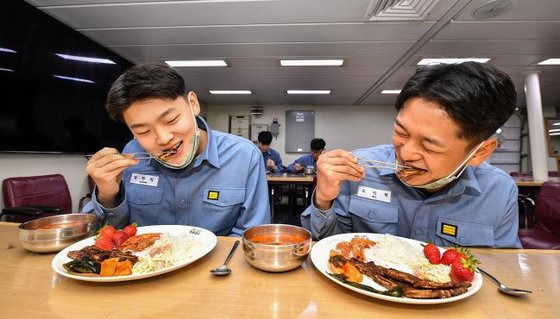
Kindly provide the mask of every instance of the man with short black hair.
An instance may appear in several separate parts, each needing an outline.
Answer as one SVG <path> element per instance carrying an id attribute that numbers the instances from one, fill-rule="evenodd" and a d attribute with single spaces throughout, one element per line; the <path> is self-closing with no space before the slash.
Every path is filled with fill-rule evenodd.
<path id="1" fill-rule="evenodd" d="M 485 162 L 497 147 L 497 139 L 494 134 L 512 114 L 516 105 L 516 93 L 514 84 L 508 75 L 489 64 L 469 63 L 427 66 L 419 69 L 407 82 L 396 100 L 397 115 L 394 122 L 392 144 L 356 150 L 352 153 L 340 149 L 323 154 L 318 161 L 317 185 L 312 204 L 301 216 L 302 225 L 311 231 L 315 240 L 338 233 L 359 232 L 387 233 L 445 246 L 521 247 L 518 235 L 517 187 L 511 177 L 503 171 Z M 371 168 L 364 159 L 387 162 L 386 168 Z"/>
<path id="2" fill-rule="evenodd" d="M 316 162 L 319 157 L 325 150 L 326 142 L 321 138 L 315 138 L 311 141 L 310 146 L 311 150 L 310 154 L 304 155 L 297 159 L 291 164 L 287 168 L 288 173 L 301 173 L 306 168 L 311 168 L 314 172 L 316 168 Z"/>
<path id="3" fill-rule="evenodd" d="M 272 133 L 268 131 L 261 131 L 258 135 L 258 143 L 257 145 L 261 152 L 262 152 L 263 158 L 267 173 L 282 173 L 283 171 L 282 160 L 280 154 L 275 150 L 269 147 L 272 141 Z"/>
<path id="4" fill-rule="evenodd" d="M 196 226 L 208 229 L 217 235 L 241 235 L 245 229 L 262 224 L 270 223 L 270 209 L 268 197 L 268 189 L 261 153 L 251 141 L 241 137 L 212 130 L 200 116 L 200 104 L 194 91 L 187 91 L 182 77 L 176 70 L 164 64 L 145 64 L 131 67 L 115 81 L 109 91 L 106 108 L 112 118 L 124 122 L 135 137 L 125 147 L 122 153 L 113 148 L 104 148 L 92 156 L 87 165 L 87 173 L 94 180 L 96 187 L 91 199 L 96 215 L 119 228 L 131 222 L 136 222 L 139 226 L 176 224 Z M 142 155 L 136 159 L 135 154 Z"/>

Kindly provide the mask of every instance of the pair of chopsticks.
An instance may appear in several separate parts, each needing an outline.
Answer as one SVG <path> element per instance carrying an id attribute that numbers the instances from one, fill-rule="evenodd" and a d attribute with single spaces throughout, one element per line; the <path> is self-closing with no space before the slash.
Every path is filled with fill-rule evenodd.
<path id="1" fill-rule="evenodd" d="M 124 153 L 128 155 L 133 155 L 135 159 L 141 160 L 148 159 L 153 159 L 157 157 L 146 152 L 137 152 L 133 153 Z M 94 154 L 88 154 L 90 155 L 85 155 L 88 160 L 92 158 Z M 168 153 L 172 153 L 170 152 L 165 152 L 161 155 Z"/>
<path id="2" fill-rule="evenodd" d="M 407 169 L 412 169 L 412 167 L 395 163 L 391 163 L 382 161 L 363 158 L 358 158 L 358 161 L 361 162 L 362 166 L 366 167 L 382 169 L 388 169 L 396 171 Z"/>

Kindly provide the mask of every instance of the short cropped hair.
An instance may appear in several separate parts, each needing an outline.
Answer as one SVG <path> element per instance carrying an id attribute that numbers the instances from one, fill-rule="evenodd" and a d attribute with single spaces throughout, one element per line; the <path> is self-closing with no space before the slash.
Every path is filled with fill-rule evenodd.
<path id="1" fill-rule="evenodd" d="M 268 131 L 261 131 L 258 135 L 258 142 L 259 142 L 264 145 L 270 145 L 272 141 L 272 133 Z"/>
<path id="2" fill-rule="evenodd" d="M 170 99 L 174 100 L 178 97 L 184 95 L 186 91 L 185 83 L 181 75 L 174 69 L 166 65 L 157 63 L 151 63 L 133 66 L 117 78 L 110 88 L 107 99 L 106 108 L 111 119 L 123 121 L 122 114 L 132 103 L 153 98 L 166 99 Z"/>
<path id="3" fill-rule="evenodd" d="M 311 141 L 310 146 L 311 150 L 320 150 L 324 149 L 326 145 L 325 141 L 321 138 L 315 138 Z"/>
<path id="4" fill-rule="evenodd" d="M 445 111 L 461 128 L 460 138 L 468 139 L 470 147 L 475 145 L 492 136 L 507 120 L 512 114 L 516 106 L 517 95 L 514 84 L 509 76 L 488 63 L 465 62 L 460 64 L 439 64 L 419 68 L 407 82 L 395 101 L 395 106 L 398 112 L 403 108 L 406 101 L 414 97 L 418 97 L 438 103 Z"/>

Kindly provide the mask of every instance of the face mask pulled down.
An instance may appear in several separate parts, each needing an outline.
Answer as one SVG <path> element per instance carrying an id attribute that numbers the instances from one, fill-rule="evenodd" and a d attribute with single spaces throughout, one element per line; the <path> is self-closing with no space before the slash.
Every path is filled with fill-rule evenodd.
<path id="1" fill-rule="evenodd" d="M 407 183 L 397 174 L 397 176 L 402 183 L 410 187 L 422 189 L 428 191 L 432 191 L 437 190 L 449 184 L 453 181 L 460 177 L 466 168 L 467 167 L 467 163 L 484 143 L 483 141 L 466 157 L 464 161 L 460 163 L 461 164 L 447 176 L 425 184 L 423 185 L 411 185 Z M 395 161 L 398 165 L 398 161 L 396 158 Z"/>
<path id="2" fill-rule="evenodd" d="M 195 134 L 190 144 L 186 155 L 182 163 L 178 165 L 172 164 L 165 161 L 155 156 L 155 160 L 165 167 L 173 169 L 182 169 L 188 166 L 192 162 L 194 158 L 200 142 L 200 130 L 198 127 L 195 115 L 193 110 L 191 106 L 191 110 L 193 118 L 193 122 L 195 126 Z M 190 108 L 190 102 L 189 105 Z"/>

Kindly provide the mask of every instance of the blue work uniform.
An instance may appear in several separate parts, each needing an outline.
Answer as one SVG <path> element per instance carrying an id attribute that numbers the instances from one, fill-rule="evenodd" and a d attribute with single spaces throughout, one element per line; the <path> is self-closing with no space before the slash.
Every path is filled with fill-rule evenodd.
<path id="1" fill-rule="evenodd" d="M 110 224 L 121 227 L 135 221 L 139 226 L 175 224 L 201 227 L 209 230 L 218 235 L 241 235 L 245 229 L 257 225 L 270 223 L 270 211 L 267 182 L 260 150 L 249 140 L 233 135 L 211 130 L 201 117 L 197 117 L 199 127 L 207 132 L 208 138 L 206 148 L 186 168 L 178 170 L 164 167 L 155 160 L 141 160 L 139 164 L 125 170 L 122 177 L 119 194 L 116 199 L 116 208 L 105 208 L 98 203 L 96 196 L 93 197 L 93 204 L 96 214 L 102 218 L 106 218 Z M 125 147 L 123 153 L 143 152 L 145 151 L 136 140 L 132 140 Z"/>
<path id="2" fill-rule="evenodd" d="M 316 161 L 312 154 L 306 154 L 308 155 L 304 155 L 297 159 L 291 164 L 287 167 L 287 172 L 290 173 L 298 173 L 298 172 L 295 168 L 295 164 L 298 163 L 302 166 L 303 169 L 310 167 L 312 167 L 315 172 Z"/>
<path id="3" fill-rule="evenodd" d="M 271 148 L 269 148 L 267 152 L 262 152 L 265 168 L 266 172 L 270 171 L 272 170 L 265 166 L 269 158 L 270 159 L 276 164 L 277 169 L 272 172 L 275 173 L 283 173 L 282 159 L 281 158 L 280 154 L 275 150 Z"/>
<path id="4" fill-rule="evenodd" d="M 314 239 L 320 239 L 338 233 L 357 232 L 386 233 L 427 242 L 432 242 L 439 246 L 448 246 L 521 247 L 518 235 L 518 209 L 517 200 L 518 190 L 512 178 L 503 171 L 484 162 L 478 167 L 468 166 L 459 178 L 440 191 L 430 194 L 405 185 L 399 180 L 394 171 L 387 169 L 366 168 L 365 178 L 358 182 L 345 181 L 341 183 L 339 196 L 334 200 L 330 209 L 322 212 L 312 204 L 301 215 L 302 225 L 312 232 Z M 380 160 L 385 162 L 394 163 L 395 157 L 393 145 L 383 145 L 376 147 L 354 151 L 355 157 Z"/>

